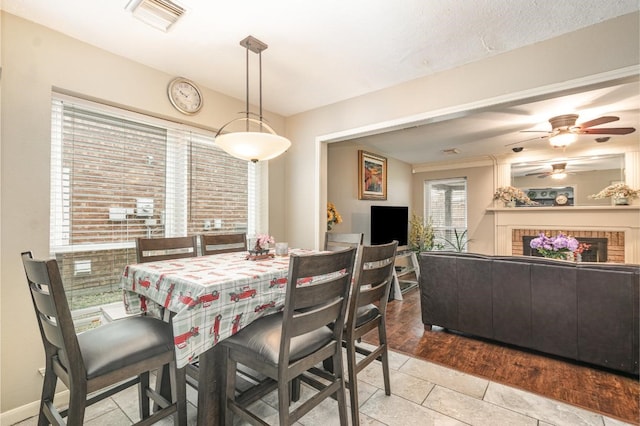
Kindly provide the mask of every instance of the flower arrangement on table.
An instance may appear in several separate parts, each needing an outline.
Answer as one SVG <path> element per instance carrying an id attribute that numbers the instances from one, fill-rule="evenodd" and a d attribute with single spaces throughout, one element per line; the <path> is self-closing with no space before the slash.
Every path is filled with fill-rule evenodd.
<path id="1" fill-rule="evenodd" d="M 535 205 L 539 203 L 533 201 L 521 190 L 515 187 L 511 186 L 504 186 L 496 189 L 496 191 L 494 194 L 493 199 L 503 201 L 504 203 L 508 203 L 517 201 L 527 205 Z"/>
<path id="2" fill-rule="evenodd" d="M 623 199 L 626 201 L 626 199 L 631 199 L 640 197 L 640 190 L 634 190 L 629 186 L 623 183 L 616 183 L 608 186 L 596 194 L 589 195 L 588 197 L 592 199 L 602 199 L 606 198 Z"/>
<path id="3" fill-rule="evenodd" d="M 256 237 L 256 241 L 253 249 L 249 249 L 249 253 L 247 257 L 248 260 L 256 260 L 269 258 L 275 256 L 269 253 L 268 245 L 276 243 L 274 237 L 267 234 L 257 234 Z"/>
<path id="4" fill-rule="evenodd" d="M 557 236 L 551 237 L 541 232 L 539 236 L 531 240 L 530 247 L 537 250 L 543 256 L 547 258 L 562 259 L 568 260 L 568 258 L 573 256 L 578 249 L 586 250 L 590 249 L 590 245 L 583 243 L 579 243 L 579 241 L 573 237 L 560 232 Z"/>
<path id="5" fill-rule="evenodd" d="M 328 202 L 327 205 L 327 230 L 332 230 L 333 226 L 336 224 L 342 223 L 342 218 L 338 211 L 336 207 L 332 202 Z"/>

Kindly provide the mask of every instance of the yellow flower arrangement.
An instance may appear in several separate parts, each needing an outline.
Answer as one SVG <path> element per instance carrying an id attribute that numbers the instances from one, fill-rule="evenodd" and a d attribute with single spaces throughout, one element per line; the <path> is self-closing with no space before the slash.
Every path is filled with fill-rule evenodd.
<path id="1" fill-rule="evenodd" d="M 333 203 L 329 202 L 327 204 L 327 230 L 331 230 L 334 225 L 337 224 L 342 223 L 342 218 L 338 211 L 337 211 L 336 207 Z"/>

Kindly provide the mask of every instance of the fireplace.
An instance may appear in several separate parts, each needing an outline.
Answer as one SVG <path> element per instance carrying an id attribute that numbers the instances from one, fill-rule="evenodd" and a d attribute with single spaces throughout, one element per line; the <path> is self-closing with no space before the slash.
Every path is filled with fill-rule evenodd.
<path id="1" fill-rule="evenodd" d="M 529 242 L 541 233 L 549 235 L 556 235 L 560 232 L 573 236 L 580 242 L 586 242 L 591 244 L 591 251 L 582 253 L 582 260 L 592 262 L 625 263 L 625 233 L 621 231 L 598 231 L 570 228 L 566 228 L 561 230 L 548 228 L 542 228 L 531 227 L 527 228 L 511 229 L 511 255 L 539 255 L 534 249 L 532 254 Z"/>
<path id="2" fill-rule="evenodd" d="M 589 262 L 607 262 L 608 258 L 607 254 L 608 238 L 602 238 L 580 237 L 578 239 L 580 243 L 586 243 L 591 245 L 590 249 L 584 251 L 581 255 L 582 261 Z M 534 236 L 522 236 L 523 255 L 528 256 L 542 256 L 537 250 L 533 250 L 530 246 L 530 241 L 539 235 Z"/>

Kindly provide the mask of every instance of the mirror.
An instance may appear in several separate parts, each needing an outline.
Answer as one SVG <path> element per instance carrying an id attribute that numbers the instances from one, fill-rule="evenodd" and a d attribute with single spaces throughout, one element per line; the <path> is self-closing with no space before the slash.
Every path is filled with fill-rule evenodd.
<path id="1" fill-rule="evenodd" d="M 602 205 L 610 205 L 612 201 L 608 199 L 592 199 L 587 196 L 598 192 L 610 184 L 624 181 L 624 154 L 612 154 L 595 156 L 568 158 L 522 163 L 515 163 L 511 165 L 511 185 L 521 189 L 542 206 L 565 205 L 587 206 Z M 562 196 L 557 199 L 558 194 L 569 194 L 566 202 Z"/>

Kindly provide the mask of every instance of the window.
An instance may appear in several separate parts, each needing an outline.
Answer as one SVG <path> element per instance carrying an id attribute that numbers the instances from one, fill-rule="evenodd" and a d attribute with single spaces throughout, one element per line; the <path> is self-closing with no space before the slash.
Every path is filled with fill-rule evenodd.
<path id="1" fill-rule="evenodd" d="M 425 216 L 431 220 L 436 237 L 436 242 L 445 250 L 466 251 L 467 235 L 467 191 L 466 178 L 457 178 L 453 179 L 425 181 Z"/>
<path id="2" fill-rule="evenodd" d="M 230 156 L 213 144 L 214 135 L 210 132 L 138 114 L 61 95 L 54 94 L 52 105 L 51 189 L 50 251 L 58 260 L 72 309 L 121 299 L 119 278 L 126 264 L 135 262 L 135 238 L 141 237 L 183 236 L 207 232 L 246 232 L 250 235 L 262 230 L 264 204 L 260 199 L 261 178 L 266 171 L 261 163 L 250 163 Z"/>

